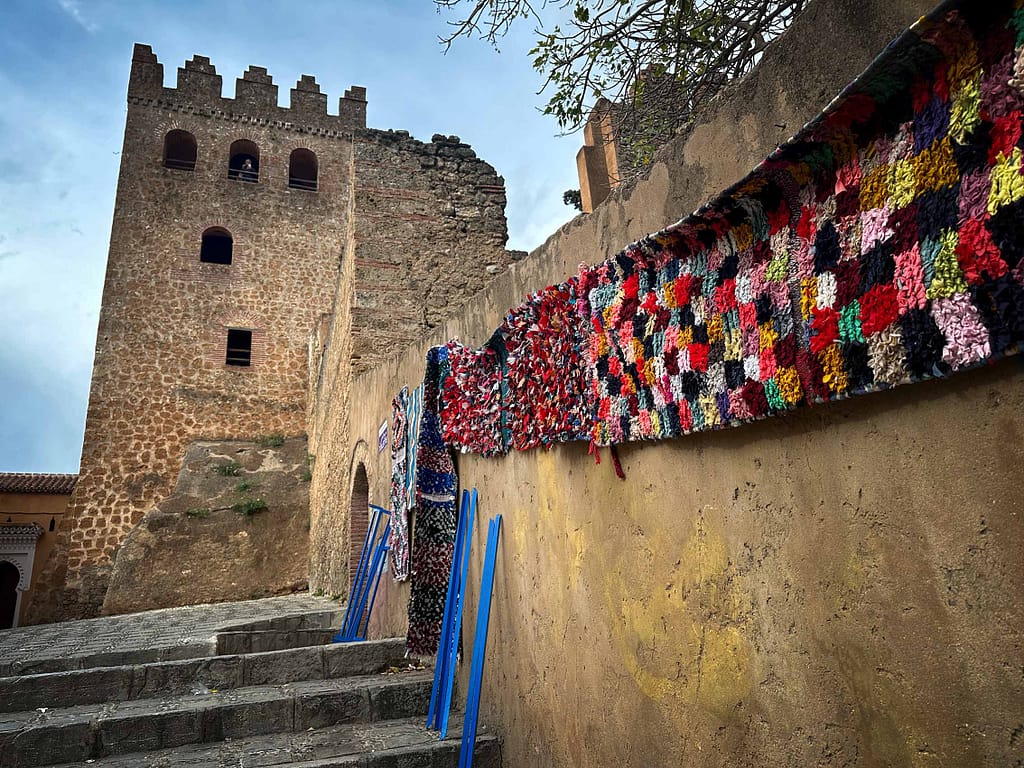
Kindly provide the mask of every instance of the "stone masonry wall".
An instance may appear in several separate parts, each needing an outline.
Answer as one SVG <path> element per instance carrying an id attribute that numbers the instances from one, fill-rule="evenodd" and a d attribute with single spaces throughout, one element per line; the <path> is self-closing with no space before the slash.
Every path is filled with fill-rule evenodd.
<path id="1" fill-rule="evenodd" d="M 597 466 L 582 442 L 491 459 L 459 455 L 460 483 L 480 491 L 463 625 L 464 661 L 471 658 L 486 520 L 503 513 L 480 717 L 502 735 L 505 766 L 891 766 L 1024 765 L 1020 703 L 1024 695 L 1024 512 L 1018 487 L 1024 452 L 1024 381 L 1014 360 L 973 372 L 810 409 L 735 429 L 619 448 L 626 479 L 617 479 L 607 458 Z M 931 8 L 931 0 L 816 0 L 746 79 L 723 92 L 702 124 L 667 146 L 642 182 L 614 193 L 591 215 L 578 217 L 465 305 L 457 317 L 386 362 L 354 378 L 343 440 L 334 438 L 334 421 L 324 420 L 320 441 L 350 445 L 327 472 L 318 464 L 313 481 L 321 498 L 350 498 L 352 464 L 365 463 L 373 502 L 387 499 L 390 456 L 375 452 L 376 432 L 398 388 L 421 381 L 426 347 L 455 335 L 471 346 L 484 343 L 507 310 L 529 293 L 573 274 L 579 261 L 596 262 L 693 210 L 738 179 L 827 104 L 889 41 Z M 408 592 L 385 575 L 370 630 L 380 636 L 404 632 Z M 344 530 L 347 512 L 343 501 L 332 508 L 319 530 Z"/>
<path id="2" fill-rule="evenodd" d="M 506 200 L 503 179 L 456 136 L 435 135 L 429 145 L 410 137 L 406 131 L 363 131 L 355 139 L 354 235 L 356 244 L 355 296 L 352 321 L 354 368 L 359 372 L 390 356 L 395 348 L 439 325 L 511 262 L 515 254 L 503 250 L 508 237 L 504 209 Z"/>
<path id="3" fill-rule="evenodd" d="M 147 46 L 136 46 L 128 94 L 128 113 L 99 328 L 79 482 L 62 529 L 62 542 L 45 566 L 42 594 L 30 608 L 31 621 L 94 615 L 102 602 L 111 561 L 120 543 L 145 512 L 172 489 L 188 441 L 195 439 L 253 438 L 276 431 L 295 436 L 305 432 L 309 335 L 330 311 L 350 222 L 352 148 L 351 133 L 365 123 L 365 92 L 354 88 L 342 99 L 340 117 L 326 114 L 326 97 L 312 79 L 304 76 L 291 92 L 291 108 L 277 107 L 277 88 L 263 69 L 251 67 L 237 83 L 237 99 L 221 98 L 221 78 L 205 58 L 197 56 L 178 71 L 178 88 L 163 88 L 163 69 Z M 164 135 L 175 128 L 190 131 L 198 142 L 195 171 L 163 168 Z M 259 184 L 228 179 L 229 147 L 237 139 L 248 139 L 259 147 Z M 289 154 L 298 147 L 314 151 L 319 163 L 319 191 L 313 192 L 288 188 Z M 202 232 L 213 226 L 226 228 L 233 235 L 233 260 L 229 266 L 198 261 Z M 253 366 L 225 366 L 227 328 L 253 329 Z"/>

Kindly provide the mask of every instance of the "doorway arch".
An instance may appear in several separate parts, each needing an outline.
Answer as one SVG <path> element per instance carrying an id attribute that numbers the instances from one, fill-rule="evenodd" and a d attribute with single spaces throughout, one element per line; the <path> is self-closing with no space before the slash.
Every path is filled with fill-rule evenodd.
<path id="1" fill-rule="evenodd" d="M 18 590 L 21 580 L 21 572 L 14 564 L 4 559 L 0 564 L 0 629 L 8 629 L 14 627 L 16 623 L 18 604 Z"/>
<path id="2" fill-rule="evenodd" d="M 349 514 L 349 567 L 348 572 L 350 590 L 355 581 L 361 552 L 366 536 L 369 523 L 369 485 L 365 465 L 360 461 L 354 470 Z"/>

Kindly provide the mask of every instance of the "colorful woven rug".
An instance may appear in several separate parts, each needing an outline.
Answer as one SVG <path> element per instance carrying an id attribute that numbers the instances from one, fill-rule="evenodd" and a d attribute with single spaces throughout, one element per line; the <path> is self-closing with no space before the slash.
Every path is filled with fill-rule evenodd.
<path id="1" fill-rule="evenodd" d="M 408 576 L 409 558 L 408 506 L 406 485 L 408 458 L 408 414 L 409 392 L 407 387 L 403 387 L 393 401 L 391 440 L 392 475 L 390 489 L 391 515 L 390 533 L 388 542 L 392 572 L 396 581 L 404 581 Z"/>
<path id="2" fill-rule="evenodd" d="M 593 427 L 587 397 L 587 381 L 581 344 L 585 336 L 585 326 L 576 304 L 577 279 L 565 283 L 549 287 L 530 296 L 523 304 L 509 312 L 499 330 L 505 344 L 506 362 L 503 372 L 504 410 L 503 419 L 507 435 L 506 442 L 519 451 L 560 442 L 586 439 Z"/>
<path id="3" fill-rule="evenodd" d="M 435 347 L 428 350 L 417 455 L 417 500 L 411 551 L 411 590 L 407 646 L 411 655 L 430 656 L 437 652 L 453 552 L 457 520 L 455 506 L 457 483 L 453 462 L 442 438 L 439 416 L 441 384 L 449 372 L 446 347 Z"/>
<path id="4" fill-rule="evenodd" d="M 1024 336 L 1024 296 L 1020 263 L 1024 239 L 1024 177 L 1022 173 L 1022 13 L 1007 2 L 966 4 L 921 22 L 894 46 L 822 116 L 735 187 L 695 215 L 624 250 L 610 261 L 580 270 L 581 304 L 594 329 L 587 348 L 597 444 L 667 437 L 749 421 L 807 405 L 952 373 L 1016 352 Z"/>

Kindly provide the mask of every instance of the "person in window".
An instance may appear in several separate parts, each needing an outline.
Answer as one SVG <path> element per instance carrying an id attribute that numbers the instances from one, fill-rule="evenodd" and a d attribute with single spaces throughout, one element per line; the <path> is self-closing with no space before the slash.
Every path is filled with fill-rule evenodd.
<path id="1" fill-rule="evenodd" d="M 249 182 L 257 182 L 257 175 L 251 159 L 246 158 L 243 162 L 240 174 L 241 180 Z"/>

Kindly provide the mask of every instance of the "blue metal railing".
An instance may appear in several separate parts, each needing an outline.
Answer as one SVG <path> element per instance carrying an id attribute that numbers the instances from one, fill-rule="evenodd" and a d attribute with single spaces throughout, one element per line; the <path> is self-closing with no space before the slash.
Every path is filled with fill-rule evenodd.
<path id="1" fill-rule="evenodd" d="M 366 635 L 381 576 L 386 564 L 390 526 L 390 511 L 370 503 L 372 514 L 365 537 L 355 578 L 353 582 L 341 629 L 333 638 L 333 642 L 362 641 L 366 639 Z M 383 521 L 383 531 L 379 539 L 377 535 Z"/>

